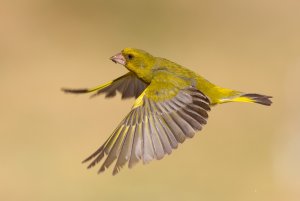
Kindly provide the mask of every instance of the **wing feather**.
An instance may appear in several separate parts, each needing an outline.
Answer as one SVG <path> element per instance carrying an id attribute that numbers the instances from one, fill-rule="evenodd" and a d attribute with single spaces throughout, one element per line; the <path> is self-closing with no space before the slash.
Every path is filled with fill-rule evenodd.
<path id="1" fill-rule="evenodd" d="M 113 175 L 117 174 L 122 167 L 126 164 L 129 159 L 131 155 L 132 143 L 134 135 L 135 129 L 135 127 L 134 126 L 130 126 L 128 130 L 128 132 L 125 136 L 125 138 L 121 147 L 117 161 L 113 171 Z"/>
<path id="2" fill-rule="evenodd" d="M 114 161 L 117 157 L 120 151 L 120 149 L 123 143 L 123 141 L 127 133 L 128 129 L 129 128 L 125 126 L 123 124 L 117 132 L 118 137 L 117 138 L 115 142 L 114 142 L 112 147 L 106 159 L 102 165 L 99 171 L 99 172 L 103 172 L 105 169 L 109 168 L 109 167 Z"/>
<path id="3" fill-rule="evenodd" d="M 172 148 L 168 139 L 167 134 L 163 128 L 159 120 L 158 121 L 158 117 L 153 115 L 154 124 L 156 129 L 157 134 L 158 134 L 160 140 L 164 151 L 164 153 L 171 154 L 172 150 Z"/>
<path id="4" fill-rule="evenodd" d="M 177 91 L 179 92 L 175 96 L 165 100 L 159 101 L 155 101 L 148 97 L 144 93 L 141 95 L 142 101 L 136 104 L 130 112 L 119 125 L 107 141 L 100 148 L 84 161 L 85 162 L 93 159 L 92 163 L 87 167 L 92 167 L 104 158 L 105 159 L 99 171 L 102 172 L 111 166 L 114 161 L 116 162 L 113 172 L 114 175 L 118 173 L 122 167 L 128 163 L 129 168 L 133 167 L 138 161 L 142 160 L 144 164 L 148 163 L 155 159 L 161 159 L 167 154 L 171 154 L 173 149 L 177 148 L 179 143 L 183 143 L 187 138 L 191 138 L 206 124 L 208 116 L 207 112 L 210 110 L 208 98 L 195 88 L 189 87 Z M 125 96 L 131 94 L 132 90 L 124 89 Z M 133 87 L 130 82 L 126 87 Z"/>
<path id="5" fill-rule="evenodd" d="M 178 142 L 175 137 L 171 130 L 170 129 L 168 125 L 165 121 L 162 116 L 157 116 L 157 117 L 165 132 L 172 148 L 175 149 L 178 147 Z"/>
<path id="6" fill-rule="evenodd" d="M 143 141 L 143 145 L 142 150 L 143 156 L 142 154 L 143 159 L 143 163 L 146 164 L 150 162 L 151 160 L 155 159 L 153 146 L 152 143 L 150 134 L 149 121 L 148 116 L 145 116 L 144 123 L 142 125 L 143 131 L 142 129 Z"/>
<path id="7" fill-rule="evenodd" d="M 150 132 L 151 140 L 152 141 L 155 154 L 155 158 L 159 160 L 160 159 L 162 159 L 165 154 L 164 151 L 163 147 L 157 132 L 153 116 L 155 115 L 150 115 L 149 119 L 151 123 L 149 124 L 150 128 Z"/>
<path id="8" fill-rule="evenodd" d="M 142 159 L 142 146 L 143 142 L 142 133 L 142 124 L 137 124 L 135 129 L 133 142 L 131 150 L 133 150 L 130 152 L 132 152 L 130 157 L 128 167 L 131 168 L 140 160 Z"/>
<path id="9" fill-rule="evenodd" d="M 73 93 L 77 94 L 84 93 L 97 92 L 91 95 L 91 97 L 94 97 L 104 93 L 106 98 L 114 97 L 117 93 L 118 92 L 120 92 L 122 96 L 121 95 L 122 99 L 126 99 L 128 98 L 135 97 L 135 98 L 139 97 L 149 84 L 146 83 L 140 79 L 134 74 L 130 72 L 112 81 L 106 83 L 102 85 L 89 89 L 73 89 L 63 88 L 62 90 L 67 93 Z"/>

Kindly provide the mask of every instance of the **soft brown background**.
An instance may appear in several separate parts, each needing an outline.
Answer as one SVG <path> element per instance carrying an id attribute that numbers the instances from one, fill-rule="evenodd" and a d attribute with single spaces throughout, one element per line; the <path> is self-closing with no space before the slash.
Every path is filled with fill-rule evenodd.
<path id="1" fill-rule="evenodd" d="M 300 201 L 300 111 L 299 107 L 300 97 L 300 0 L 277 1 L 265 0 L 246 1 L 242 0 L 216 1 L 168 1 L 154 0 L 150 1 L 130 0 L 99 1 L 61 0 L 2 0 L 0 4 L 0 89 L 1 93 L 0 116 L 0 200 L 6 201 L 101 200 L 108 201 L 131 200 L 151 201 L 155 200 L 256 201 Z M 208 124 L 203 131 L 183 144 L 170 156 L 145 166 L 139 165 L 130 171 L 126 167 L 114 178 L 110 170 L 100 175 L 96 174 L 98 166 L 89 171 L 80 162 L 101 144 L 130 109 L 133 100 L 121 101 L 119 97 L 107 100 L 103 96 L 90 100 L 88 95 L 77 96 L 63 94 L 60 87 L 81 87 L 94 86 L 126 73 L 126 69 L 111 62 L 108 58 L 125 47 L 137 47 L 189 67 L 216 84 L 249 92 L 257 92 L 274 96 L 272 107 L 240 103 L 219 105 L 212 110 Z"/>

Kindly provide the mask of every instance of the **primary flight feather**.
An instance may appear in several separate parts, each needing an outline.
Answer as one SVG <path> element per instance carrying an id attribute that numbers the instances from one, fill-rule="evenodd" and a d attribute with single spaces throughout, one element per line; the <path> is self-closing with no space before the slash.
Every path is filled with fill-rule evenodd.
<path id="1" fill-rule="evenodd" d="M 130 72 L 114 80 L 90 89 L 68 89 L 64 88 L 63 91 L 69 93 L 86 93 L 95 92 L 92 96 L 103 94 L 107 97 L 114 97 L 118 91 L 121 93 L 122 99 L 134 97 L 137 98 L 130 112 L 121 122 L 102 146 L 86 159 L 83 162 L 91 161 L 89 168 L 94 166 L 102 160 L 102 164 L 99 170 L 100 173 L 109 168 L 111 164 L 115 162 L 113 171 L 113 175 L 119 172 L 122 167 L 128 163 L 129 169 L 141 159 L 145 164 L 154 159 L 161 159 L 167 154 L 171 154 L 172 149 L 176 149 L 179 143 L 183 143 L 186 138 L 192 138 L 196 132 L 201 130 L 203 126 L 207 123 L 208 114 L 211 106 L 222 103 L 231 102 L 242 102 L 257 103 L 268 106 L 272 103 L 269 96 L 252 93 L 245 93 L 238 91 L 220 87 L 213 84 L 194 72 L 180 65 L 163 58 L 156 57 L 142 50 L 131 48 L 126 48 L 111 58 L 111 60 L 126 67 Z"/>

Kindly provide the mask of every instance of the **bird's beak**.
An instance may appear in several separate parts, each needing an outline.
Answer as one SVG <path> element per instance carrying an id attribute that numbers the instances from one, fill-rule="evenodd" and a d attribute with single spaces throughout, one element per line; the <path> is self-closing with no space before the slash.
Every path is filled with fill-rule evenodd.
<path id="1" fill-rule="evenodd" d="M 113 62 L 123 65 L 127 64 L 126 63 L 125 57 L 121 54 L 123 53 L 119 53 L 115 55 L 110 58 Z"/>

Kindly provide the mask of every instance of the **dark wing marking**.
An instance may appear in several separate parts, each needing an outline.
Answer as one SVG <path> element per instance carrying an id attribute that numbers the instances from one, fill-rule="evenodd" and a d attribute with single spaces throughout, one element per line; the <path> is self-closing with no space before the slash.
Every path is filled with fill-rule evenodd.
<path id="1" fill-rule="evenodd" d="M 105 94 L 105 97 L 113 97 L 116 95 L 117 91 L 121 93 L 123 99 L 134 97 L 136 98 L 140 96 L 140 95 L 148 85 L 148 84 L 141 80 L 134 74 L 130 72 L 112 81 L 106 83 L 102 85 L 89 89 L 73 89 L 63 88 L 62 90 L 67 93 L 85 93 L 96 92 L 90 97 L 94 97 L 101 94 Z"/>

